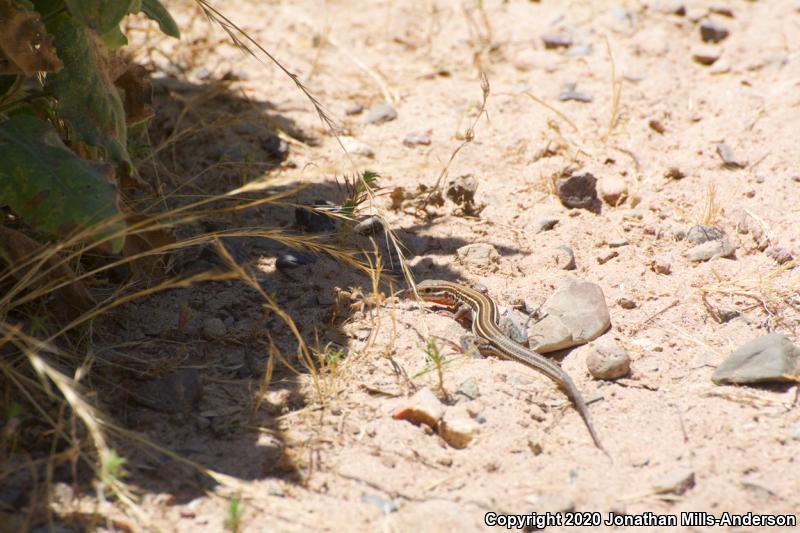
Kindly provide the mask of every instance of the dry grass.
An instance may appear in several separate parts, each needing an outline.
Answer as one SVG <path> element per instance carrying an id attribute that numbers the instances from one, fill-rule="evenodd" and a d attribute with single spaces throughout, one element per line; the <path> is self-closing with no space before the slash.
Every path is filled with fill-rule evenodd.
<path id="1" fill-rule="evenodd" d="M 68 463 L 77 481 L 79 464 L 92 467 L 98 514 L 107 518 L 119 513 L 141 528 L 151 529 L 153 523 L 138 505 L 138 496 L 125 480 L 124 459 L 117 454 L 120 445 L 133 446 L 164 456 L 214 480 L 232 494 L 247 496 L 247 487 L 240 481 L 185 458 L 139 434 L 120 425 L 104 412 L 95 384 L 103 382 L 102 368 L 113 367 L 120 371 L 120 365 L 93 350 L 97 321 L 114 309 L 161 292 L 214 281 L 238 281 L 258 293 L 264 309 L 279 317 L 295 340 L 295 353 L 287 357 L 270 338 L 267 344 L 265 369 L 252 405 L 256 412 L 272 380 L 277 359 L 299 374 L 310 376 L 316 403 L 323 405 L 340 387 L 344 366 L 333 347 L 310 348 L 291 316 L 260 285 L 246 269 L 232 258 L 220 240 L 232 237 L 260 237 L 327 256 L 371 276 L 373 294 L 380 294 L 380 257 L 374 254 L 365 261 L 339 244 L 271 227 L 234 228 L 201 233 L 138 250 L 99 266 L 88 266 L 81 259 L 106 248 L 112 240 L 123 237 L 129 240 L 157 232 L 171 232 L 209 218 L 217 218 L 264 205 L 289 208 L 297 205 L 288 199 L 301 191 L 302 174 L 254 180 L 221 194 L 208 195 L 193 183 L 200 175 L 180 180 L 161 162 L 175 154 L 172 148 L 198 134 L 200 126 L 181 124 L 186 113 L 199 111 L 198 101 L 188 103 L 172 135 L 157 146 L 151 146 L 143 163 L 153 167 L 159 187 L 166 176 L 174 188 L 172 195 L 159 198 L 147 211 L 170 205 L 183 204 L 148 216 L 139 217 L 123 231 L 108 234 L 115 219 L 79 231 L 30 255 L 11 262 L 0 273 L 0 285 L 6 289 L 0 300 L 0 348 L 4 354 L 0 364 L 0 390 L 7 413 L 0 435 L 0 444 L 6 457 L 28 453 L 30 432 L 23 432 L 17 406 L 22 406 L 26 421 L 35 418 L 45 431 L 32 436 L 47 443 L 47 456 L 26 463 L 0 462 L 0 483 L 22 469 L 30 469 L 34 489 L 26 520 L 27 525 L 43 510 L 50 514 L 48 503 L 55 468 Z M 103 298 L 65 320 L 51 314 L 46 302 L 64 288 L 96 285 L 96 280 L 117 267 L 164 263 L 175 253 L 207 245 L 214 246 L 226 268 L 184 277 L 173 275 L 144 288 L 141 282 L 129 282 L 115 288 Z M 207 2 L 198 0 L 198 4 L 208 18 L 222 27 L 238 47 L 255 56 L 250 44 L 276 64 L 308 97 L 323 122 L 335 136 L 336 126 L 319 103 L 297 78 L 264 49 Z M 351 217 L 360 203 L 374 201 L 373 190 L 359 172 L 360 188 L 349 213 Z M 201 198 L 187 203 L 175 193 L 192 186 Z M 138 361 L 139 365 L 159 365 L 161 361 Z M 388 238 L 400 250 L 395 237 L 388 231 Z M 44 464 L 45 479 L 36 472 Z M 303 369 L 295 368 L 291 361 L 298 361 Z M 148 373 L 159 373 L 157 368 L 148 368 Z M 216 127 L 227 124 L 224 116 Z"/>

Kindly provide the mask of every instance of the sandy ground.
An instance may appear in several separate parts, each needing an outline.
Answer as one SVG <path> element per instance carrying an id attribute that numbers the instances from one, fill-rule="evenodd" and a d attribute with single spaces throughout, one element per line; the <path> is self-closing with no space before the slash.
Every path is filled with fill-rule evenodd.
<path id="1" fill-rule="evenodd" d="M 346 348 L 344 359 L 316 385 L 307 371 L 295 376 L 278 365 L 269 391 L 259 395 L 259 372 L 267 358 L 265 331 L 290 355 L 293 348 L 283 322 L 261 314 L 259 297 L 234 284 L 218 283 L 162 295 L 126 308 L 108 344 L 131 342 L 138 357 L 162 357 L 176 367 L 202 368 L 205 394 L 194 417 L 171 417 L 131 406 L 125 410 L 130 425 L 200 464 L 231 477 L 228 484 L 200 490 L 162 466 L 163 456 L 146 458 L 130 479 L 141 488 L 143 510 L 163 531 L 220 531 L 233 493 L 242 495 L 242 531 L 469 531 L 485 529 L 484 514 L 559 511 L 678 515 L 682 512 L 796 513 L 800 505 L 800 437 L 797 387 L 716 387 L 709 377 L 731 349 L 773 330 L 797 340 L 797 270 L 775 273 L 779 265 L 752 236 L 735 230 L 743 212 L 759 220 L 770 245 L 796 255 L 800 191 L 798 137 L 800 130 L 800 14 L 796 1 L 579 1 L 249 2 L 237 0 L 216 6 L 297 75 L 347 134 L 370 147 L 375 156 L 348 159 L 303 94 L 275 67 L 244 56 L 188 6 L 174 8 L 185 39 L 156 45 L 164 54 L 138 53 L 141 62 L 197 89 L 228 75 L 227 95 L 247 101 L 281 127 L 289 155 L 270 175 L 312 183 L 299 200 L 339 199 L 334 177 L 369 167 L 379 173 L 383 191 L 434 184 L 481 107 L 481 69 L 492 87 L 485 112 L 449 167 L 449 177 L 471 174 L 479 181 L 476 200 L 485 207 L 478 216 L 464 216 L 450 200 L 418 217 L 411 209 L 391 210 L 387 193 L 375 202 L 406 247 L 415 278 L 443 278 L 483 284 L 499 304 L 542 303 L 568 275 L 600 285 L 611 313 L 611 328 L 604 335 L 628 349 L 632 371 L 622 382 L 593 380 L 586 368 L 586 347 L 555 354 L 591 403 L 590 411 L 610 458 L 594 447 L 577 412 L 547 379 L 510 361 L 468 358 L 443 341 L 445 391 L 452 396 L 470 378 L 478 386 L 478 399 L 456 405 L 483 423 L 466 449 L 451 448 L 434 432 L 390 416 L 419 387 L 439 391 L 437 375 L 423 348 L 427 336 L 456 342 L 466 330 L 453 319 L 394 300 L 350 314 L 340 332 L 326 323 L 337 286 L 371 289 L 369 280 L 326 258 L 304 268 L 296 281 L 274 272 L 279 247 L 241 250 L 241 259 L 257 267 L 311 344 L 313 332 Z M 551 178 L 570 168 L 590 169 L 602 187 L 622 181 L 628 195 L 622 203 L 593 211 L 565 208 L 550 189 Z M 724 230 L 737 247 L 734 257 L 691 262 L 681 233 L 702 221 Z M 491 243 L 499 251 L 499 261 L 482 270 L 458 262 L 455 250 L 469 243 Z M 234 140 L 209 156 L 209 139 L 186 149 L 187 169 L 243 147 Z M 693 472 L 695 484 L 683 493 L 655 494 L 653 486 L 681 469 Z M 292 224 L 293 211 L 265 209 L 235 220 L 241 224 Z M 699 27 L 709 12 L 730 34 L 718 44 L 703 43 Z M 365 124 L 366 112 L 382 100 L 393 104 L 398 118 L 383 124 Z M 201 325 L 207 317 L 220 317 L 227 329 L 227 339 L 204 340 Z M 201 183 L 224 190 L 247 177 L 214 172 Z M 570 273 L 560 268 L 556 247 L 571 246 L 578 267 Z M 702 65 L 692 57 L 703 44 L 720 56 L 713 65 Z M 546 50 L 542 35 L 567 35 L 572 46 Z M 570 83 L 592 101 L 560 101 L 559 95 Z M 402 140 L 410 133 L 429 133 L 431 144 L 406 147 Z M 708 309 L 738 309 L 740 316 L 719 324 Z M 724 167 L 717 144 L 729 146 L 740 167 Z M 185 303 L 196 316 L 184 331 L 175 325 Z M 559 219 L 553 230 L 538 232 L 537 222 L 548 217 Z M 658 257 L 670 264 L 670 274 L 657 273 L 651 266 Z M 678 528 L 703 532 L 732 529 L 706 526 Z M 342 245 L 368 246 L 366 239 L 349 238 Z M 366 108 L 361 115 L 345 114 L 356 103 Z M 618 305 L 621 297 L 635 302 L 631 310 Z M 678 168 L 681 180 L 666 174 Z"/>

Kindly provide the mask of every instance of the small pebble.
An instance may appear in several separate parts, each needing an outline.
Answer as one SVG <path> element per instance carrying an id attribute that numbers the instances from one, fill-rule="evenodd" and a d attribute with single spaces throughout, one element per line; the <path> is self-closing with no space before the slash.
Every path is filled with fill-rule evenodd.
<path id="1" fill-rule="evenodd" d="M 635 309 L 637 306 L 636 302 L 632 299 L 627 297 L 621 297 L 616 301 L 621 308 L 629 310 L 631 309 Z"/>
<path id="2" fill-rule="evenodd" d="M 279 254 L 276 260 L 276 268 L 281 271 L 289 270 L 310 264 L 316 263 L 316 255 L 307 252 L 291 251 Z"/>
<path id="3" fill-rule="evenodd" d="M 584 103 L 589 103 L 593 101 L 592 97 L 584 93 L 577 91 L 575 83 L 567 83 L 559 94 L 558 98 L 562 101 L 576 101 Z"/>
<path id="4" fill-rule="evenodd" d="M 667 179 L 678 180 L 683 179 L 687 175 L 677 167 L 671 167 L 665 171 L 664 176 Z"/>
<path id="5" fill-rule="evenodd" d="M 626 246 L 630 243 L 627 239 L 621 238 L 619 239 L 615 239 L 608 242 L 608 246 L 611 248 L 617 248 Z"/>
<path id="6" fill-rule="evenodd" d="M 439 425 L 439 434 L 452 448 L 461 449 L 466 448 L 480 430 L 480 424 L 469 416 L 465 410 L 460 410 L 457 406 L 446 411 Z"/>
<path id="7" fill-rule="evenodd" d="M 672 263 L 673 259 L 671 255 L 658 255 L 653 258 L 653 262 L 651 265 L 652 270 L 657 274 L 662 274 L 666 276 L 672 273 Z"/>
<path id="8" fill-rule="evenodd" d="M 406 420 L 417 425 L 424 423 L 432 428 L 436 428 L 437 424 L 444 414 L 444 406 L 429 388 L 425 387 L 416 392 L 408 401 L 408 403 L 395 411 L 392 416 L 395 420 Z"/>
<path id="9" fill-rule="evenodd" d="M 371 216 L 357 223 L 352 230 L 361 235 L 380 235 L 384 230 L 384 225 L 379 216 Z"/>
<path id="10" fill-rule="evenodd" d="M 349 136 L 340 136 L 340 140 L 346 151 L 351 154 L 369 158 L 373 158 L 375 154 L 373 149 L 365 143 Z"/>
<path id="11" fill-rule="evenodd" d="M 536 456 L 540 455 L 543 451 L 543 445 L 541 433 L 537 431 L 533 431 L 528 434 L 527 444 L 532 453 Z"/>
<path id="12" fill-rule="evenodd" d="M 734 12 L 728 6 L 722 5 L 717 4 L 710 6 L 709 10 L 711 13 L 719 15 L 730 18 L 734 18 Z"/>
<path id="13" fill-rule="evenodd" d="M 671 234 L 674 239 L 679 241 L 685 239 L 687 234 L 686 230 L 680 227 L 675 227 L 671 230 Z"/>
<path id="14" fill-rule="evenodd" d="M 660 134 L 664 134 L 665 133 L 665 129 L 661 122 L 655 119 L 650 119 L 648 122 L 648 126 L 653 130 Z"/>
<path id="15" fill-rule="evenodd" d="M 704 42 L 718 43 L 728 37 L 730 33 L 728 29 L 719 24 L 717 20 L 713 18 L 708 18 L 700 24 L 700 31 L 701 37 Z"/>
<path id="16" fill-rule="evenodd" d="M 461 383 L 455 394 L 456 397 L 460 397 L 467 401 L 474 400 L 478 398 L 480 394 L 476 378 L 469 378 Z"/>
<path id="17" fill-rule="evenodd" d="M 597 260 L 598 264 L 602 265 L 615 258 L 619 256 L 619 252 L 615 250 L 610 251 L 604 255 L 600 256 L 597 257 Z"/>
<path id="18" fill-rule="evenodd" d="M 505 308 L 501 313 L 498 323 L 498 327 L 511 339 L 520 344 L 527 344 L 528 339 L 526 326 L 528 321 L 528 316 L 512 308 Z"/>
<path id="19" fill-rule="evenodd" d="M 590 172 L 582 170 L 578 170 L 565 177 L 559 178 L 556 184 L 557 192 L 563 205 L 570 208 L 589 208 L 593 206 L 598 199 L 596 186 L 597 180 L 595 176 Z"/>
<path id="20" fill-rule="evenodd" d="M 661 476 L 653 485 L 653 490 L 658 494 L 663 494 L 670 493 L 680 495 L 684 493 L 695 485 L 695 475 L 693 470 L 683 467 L 679 467 Z"/>
<path id="21" fill-rule="evenodd" d="M 630 358 L 626 350 L 615 342 L 611 340 L 605 340 L 601 339 L 592 343 L 590 346 L 591 352 L 587 355 L 586 362 L 587 368 L 592 376 L 597 379 L 612 380 L 625 376 L 630 372 Z"/>
<path id="22" fill-rule="evenodd" d="M 766 255 L 771 258 L 780 265 L 784 264 L 790 261 L 794 258 L 791 252 L 786 249 L 786 248 L 778 246 L 769 246 L 765 251 Z"/>
<path id="23" fill-rule="evenodd" d="M 552 230 L 558 223 L 560 221 L 556 218 L 542 218 L 537 221 L 535 225 L 536 233 Z"/>
<path id="24" fill-rule="evenodd" d="M 720 50 L 714 47 L 707 45 L 699 45 L 692 48 L 692 59 L 696 62 L 702 65 L 707 66 L 713 65 L 720 57 Z"/>
<path id="25" fill-rule="evenodd" d="M 457 256 L 462 263 L 468 266 L 476 268 L 488 268 L 494 266 L 499 260 L 500 256 L 495 247 L 490 244 L 482 243 L 476 243 L 463 246 L 457 250 Z"/>
<path id="26" fill-rule="evenodd" d="M 628 187 L 626 181 L 622 178 L 618 176 L 606 176 L 600 180 L 598 189 L 599 189 L 600 196 L 607 205 L 616 207 L 623 203 L 628 198 Z"/>
<path id="27" fill-rule="evenodd" d="M 728 169 L 739 169 L 744 168 L 746 164 L 736 159 L 731 148 L 724 143 L 720 143 L 716 145 L 716 150 L 723 162 L 723 166 Z"/>
<path id="28" fill-rule="evenodd" d="M 717 310 L 717 314 L 719 318 L 721 323 L 726 323 L 738 317 L 742 314 L 738 310 L 721 308 Z"/>
<path id="29" fill-rule="evenodd" d="M 567 32 L 555 33 L 545 34 L 541 36 L 543 42 L 546 49 L 553 50 L 551 49 L 567 48 L 572 45 L 572 38 Z"/>
<path id="30" fill-rule="evenodd" d="M 576 270 L 576 264 L 574 252 L 571 247 L 564 245 L 560 245 L 554 249 L 554 252 L 552 256 L 554 265 L 564 270 Z"/>
<path id="31" fill-rule="evenodd" d="M 344 112 L 348 115 L 357 115 L 362 113 L 364 108 L 362 104 L 358 102 L 351 102 L 348 106 Z"/>
<path id="32" fill-rule="evenodd" d="M 370 124 L 382 124 L 396 119 L 398 115 L 393 106 L 385 102 L 379 102 L 371 107 L 364 118 L 364 122 Z"/>
<path id="33" fill-rule="evenodd" d="M 699 244 L 690 249 L 687 253 L 687 257 L 692 261 L 699 262 L 704 262 L 719 257 L 730 257 L 735 254 L 736 248 L 726 236 L 720 240 L 710 241 Z"/>
<path id="34" fill-rule="evenodd" d="M 391 499 L 387 499 L 379 495 L 375 494 L 367 494 L 362 496 L 362 501 L 370 504 L 376 507 L 381 510 L 385 514 L 389 514 L 397 511 L 397 506 Z"/>
<path id="35" fill-rule="evenodd" d="M 458 205 L 465 207 L 473 205 L 475 201 L 475 195 L 480 182 L 471 174 L 465 174 L 449 180 L 447 184 L 445 193 L 446 197 Z"/>
<path id="36" fill-rule="evenodd" d="M 714 240 L 721 240 L 725 234 L 720 230 L 712 226 L 697 224 L 699 225 L 692 226 L 688 231 L 686 237 L 688 241 L 694 244 L 700 244 Z"/>
<path id="37" fill-rule="evenodd" d="M 424 132 L 420 133 L 410 133 L 403 139 L 403 144 L 408 147 L 413 147 L 419 145 L 424 145 L 426 146 L 431 144 L 431 137 L 429 133 Z"/>
<path id="38" fill-rule="evenodd" d="M 227 332 L 227 329 L 224 323 L 221 319 L 214 317 L 204 319 L 202 328 L 205 338 L 209 340 L 219 339 L 225 336 Z"/>

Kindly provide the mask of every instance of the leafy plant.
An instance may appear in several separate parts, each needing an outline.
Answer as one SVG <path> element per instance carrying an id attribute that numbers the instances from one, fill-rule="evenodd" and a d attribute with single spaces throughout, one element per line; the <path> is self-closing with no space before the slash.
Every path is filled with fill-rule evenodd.
<path id="1" fill-rule="evenodd" d="M 0 161 L 0 205 L 5 205 L 45 236 L 56 237 L 95 227 L 85 235 L 99 241 L 110 241 L 112 251 L 121 251 L 124 241 L 125 217 L 120 206 L 119 188 L 136 183 L 137 175 L 127 148 L 128 117 L 140 117 L 139 109 L 129 109 L 131 85 L 122 74 L 113 72 L 111 59 L 115 49 L 128 43 L 119 25 L 128 14 L 141 12 L 156 22 L 165 34 L 178 38 L 180 34 L 174 20 L 158 0 L 0 0 L 0 150 L 5 155 Z M 115 85 L 121 79 L 121 88 Z"/>
<path id="2" fill-rule="evenodd" d="M 377 181 L 380 175 L 372 170 L 364 170 L 360 175 L 356 175 L 349 179 L 345 176 L 345 185 L 347 193 L 346 198 L 342 206 L 341 212 L 347 216 L 352 216 L 360 205 L 367 200 L 369 191 L 374 191 L 377 187 Z"/>

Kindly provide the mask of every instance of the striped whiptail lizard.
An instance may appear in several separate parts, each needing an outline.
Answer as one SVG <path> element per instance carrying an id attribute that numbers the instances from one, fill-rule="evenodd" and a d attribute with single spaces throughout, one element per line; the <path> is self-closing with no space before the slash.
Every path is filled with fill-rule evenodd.
<path id="1" fill-rule="evenodd" d="M 455 317 L 466 311 L 472 311 L 472 331 L 479 341 L 481 349 L 503 358 L 523 364 L 544 374 L 560 386 L 574 404 L 582 418 L 596 446 L 607 454 L 595 431 L 586 405 L 579 391 L 569 375 L 557 365 L 536 352 L 526 348 L 507 337 L 498 326 L 499 311 L 496 304 L 491 298 L 474 289 L 453 282 L 440 280 L 424 280 L 416 285 L 416 291 L 422 299 L 452 308 L 460 307 Z"/>

